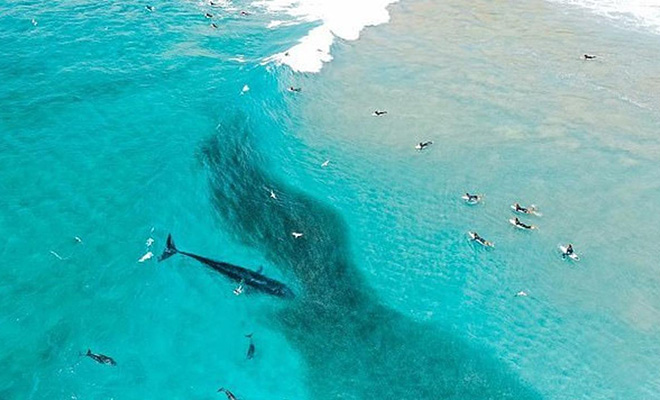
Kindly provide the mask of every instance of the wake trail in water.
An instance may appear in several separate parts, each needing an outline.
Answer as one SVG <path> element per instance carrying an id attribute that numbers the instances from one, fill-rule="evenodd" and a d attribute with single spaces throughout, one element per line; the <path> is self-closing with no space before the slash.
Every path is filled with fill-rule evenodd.
<path id="1" fill-rule="evenodd" d="M 243 114 L 238 113 L 219 125 L 217 133 L 204 144 L 201 154 L 209 175 L 213 206 L 237 239 L 260 250 L 286 274 L 293 274 L 299 283 L 298 297 L 279 315 L 285 335 L 306 361 L 311 399 L 356 398 L 402 399 L 406 398 L 433 399 L 539 399 L 539 395 L 527 386 L 509 368 L 453 333 L 417 322 L 381 305 L 359 272 L 350 255 L 346 224 L 333 209 L 280 182 L 262 168 L 267 162 L 253 145 L 249 124 Z M 287 194 L 275 202 L 263 194 L 263 187 L 274 187 Z M 291 238 L 290 233 L 296 229 L 305 230 L 304 240 Z"/>

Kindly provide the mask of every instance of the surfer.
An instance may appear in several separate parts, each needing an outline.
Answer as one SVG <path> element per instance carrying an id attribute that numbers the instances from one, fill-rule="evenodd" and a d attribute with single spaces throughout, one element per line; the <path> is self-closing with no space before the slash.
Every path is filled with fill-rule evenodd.
<path id="1" fill-rule="evenodd" d="M 585 54 L 584 53 L 583 57 L 585 60 L 589 60 L 594 59 L 598 56 L 593 55 Z"/>
<path id="2" fill-rule="evenodd" d="M 571 243 L 570 243 L 565 246 L 565 247 L 561 245 L 559 247 L 560 250 L 564 259 L 569 258 L 575 261 L 579 261 L 580 258 L 576 252 L 575 252 Z"/>
<path id="3" fill-rule="evenodd" d="M 522 206 L 518 203 L 515 203 L 511 205 L 511 207 L 514 212 L 519 213 L 530 215 L 534 215 L 539 217 L 543 215 L 538 211 L 537 207 L 533 204 L 526 208 Z"/>
<path id="4" fill-rule="evenodd" d="M 515 226 L 525 229 L 533 229 L 534 227 L 535 226 L 525 224 L 522 222 L 516 217 L 515 216 L 514 222 L 513 220 Z"/>
<path id="5" fill-rule="evenodd" d="M 474 204 L 478 203 L 481 199 L 481 195 L 469 194 L 467 191 L 464 196 L 461 197 L 468 203 L 473 204 Z"/>
<path id="6" fill-rule="evenodd" d="M 205 17 L 209 19 L 213 18 L 213 15 L 209 13 L 205 13 Z"/>
<path id="7" fill-rule="evenodd" d="M 147 5 L 145 6 L 146 10 L 147 10 L 151 12 L 155 11 L 155 7 L 154 7 L 151 5 Z"/>
<path id="8" fill-rule="evenodd" d="M 575 254 L 572 244 L 569 243 L 566 247 L 564 253 L 563 251 L 563 256 L 565 257 L 569 257 L 574 254 Z"/>
<path id="9" fill-rule="evenodd" d="M 296 88 L 292 86 L 291 85 L 288 89 L 288 91 L 293 92 L 301 92 L 302 89 L 300 88 Z"/>
<path id="10" fill-rule="evenodd" d="M 516 202 L 513 206 L 514 210 L 514 211 L 522 213 L 529 214 L 530 212 L 531 211 L 527 208 L 522 207 L 520 204 Z"/>
<path id="11" fill-rule="evenodd" d="M 572 244 L 569 243 L 567 246 L 565 254 L 570 255 L 574 253 L 574 250 Z"/>
<path id="12" fill-rule="evenodd" d="M 217 24 L 213 23 L 212 22 L 210 26 L 214 29 L 217 29 L 218 28 Z"/>
<path id="13" fill-rule="evenodd" d="M 416 146 L 415 148 L 420 151 L 429 146 L 433 144 L 433 142 L 431 141 L 427 141 L 425 142 L 419 142 Z"/>
<path id="14" fill-rule="evenodd" d="M 479 242 L 483 242 L 484 240 L 477 232 L 473 232 L 472 235 L 472 239 Z"/>
<path id="15" fill-rule="evenodd" d="M 486 247 L 494 247 L 493 243 L 487 240 L 482 237 L 476 232 L 470 232 L 468 233 L 471 239 L 472 240 Z"/>
<path id="16" fill-rule="evenodd" d="M 388 112 L 385 110 L 376 110 L 371 114 L 374 116 L 382 116 L 387 114 Z"/>

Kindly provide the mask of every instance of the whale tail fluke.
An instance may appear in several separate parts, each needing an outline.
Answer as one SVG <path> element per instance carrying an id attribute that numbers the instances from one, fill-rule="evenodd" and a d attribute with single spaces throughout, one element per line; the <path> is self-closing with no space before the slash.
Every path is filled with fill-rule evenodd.
<path id="1" fill-rule="evenodd" d="M 164 260 L 176 254 L 178 251 L 172 238 L 171 234 L 168 234 L 167 240 L 166 243 L 166 247 L 163 252 L 161 256 L 158 259 L 159 262 Z"/>

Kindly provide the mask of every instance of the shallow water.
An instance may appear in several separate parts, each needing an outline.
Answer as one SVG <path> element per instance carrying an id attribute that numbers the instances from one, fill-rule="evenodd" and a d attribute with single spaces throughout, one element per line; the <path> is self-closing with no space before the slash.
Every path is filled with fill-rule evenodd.
<path id="1" fill-rule="evenodd" d="M 272 16 L 257 11 L 243 19 L 235 12 L 249 4 L 210 8 L 197 3 L 153 3 L 157 12 L 149 13 L 142 4 L 86 2 L 0 4 L 0 105 L 0 187 L 3 193 L 0 283 L 1 398 L 210 398 L 223 385 L 242 398 L 553 398 L 657 398 L 660 391 L 659 367 L 657 251 L 658 217 L 653 208 L 660 200 L 658 120 L 658 37 L 645 30 L 629 30 L 589 12 L 552 3 L 439 3 L 419 0 L 391 5 L 391 23 L 364 31 L 359 41 L 336 41 L 333 60 L 318 74 L 293 74 L 285 68 L 259 65 L 265 57 L 289 49 L 314 23 L 268 30 Z M 160 252 L 170 231 L 181 249 L 255 269 L 263 264 L 265 273 L 292 286 L 298 295 L 292 303 L 260 295 L 233 295 L 233 283 L 185 258 L 139 263 L 148 237 L 155 238 L 154 254 Z M 517 232 L 507 222 L 513 201 L 538 204 L 544 216 L 521 218 L 540 227 L 536 232 Z M 116 358 L 118 366 L 112 369 L 78 356 L 88 348 Z M 583 260 L 575 264 L 560 259 L 556 245 L 572 241 Z M 491 252 L 468 243 L 466 231 L 474 229 L 497 245 Z M 484 204 L 468 208 L 459 197 L 467 190 L 486 194 Z M 254 332 L 256 358 L 245 360 L 248 342 L 243 335 Z M 413 144 L 429 139 L 436 143 L 426 151 L 416 152 Z M 220 29 L 212 30 L 202 13 L 212 12 Z M 389 110 L 387 117 L 370 117 L 375 107 Z M 582 53 L 598 54 L 593 63 L 579 60 Z M 290 85 L 303 87 L 300 93 L 285 92 Z M 513 297 L 520 289 L 530 293 L 526 298 Z"/>

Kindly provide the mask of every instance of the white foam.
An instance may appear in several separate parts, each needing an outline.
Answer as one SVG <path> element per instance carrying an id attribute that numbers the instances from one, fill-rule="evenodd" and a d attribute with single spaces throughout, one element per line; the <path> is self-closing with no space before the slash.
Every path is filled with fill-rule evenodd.
<path id="1" fill-rule="evenodd" d="M 152 252 L 150 251 L 147 252 L 137 261 L 141 263 L 151 259 L 154 256 Z"/>
<path id="2" fill-rule="evenodd" d="M 298 44 L 286 51 L 267 58 L 263 61 L 287 65 L 293 70 L 299 72 L 320 72 L 324 62 L 332 61 L 330 50 L 336 36 L 345 40 L 357 40 L 364 27 L 387 23 L 390 18 L 387 6 L 399 0 L 260 0 L 253 3 L 253 6 L 260 7 L 273 14 L 277 15 L 278 19 L 271 21 L 268 27 L 275 28 L 279 26 L 304 23 L 319 22 L 320 25 L 310 30 L 307 35 L 300 40 Z M 284 21 L 280 18 L 284 15 L 288 15 L 290 20 Z"/>
<path id="3" fill-rule="evenodd" d="M 625 22 L 625 23 L 650 29 L 656 33 L 660 34 L 660 0 L 549 0 L 555 3 L 565 4 L 589 9 L 597 14 L 613 19 Z"/>

